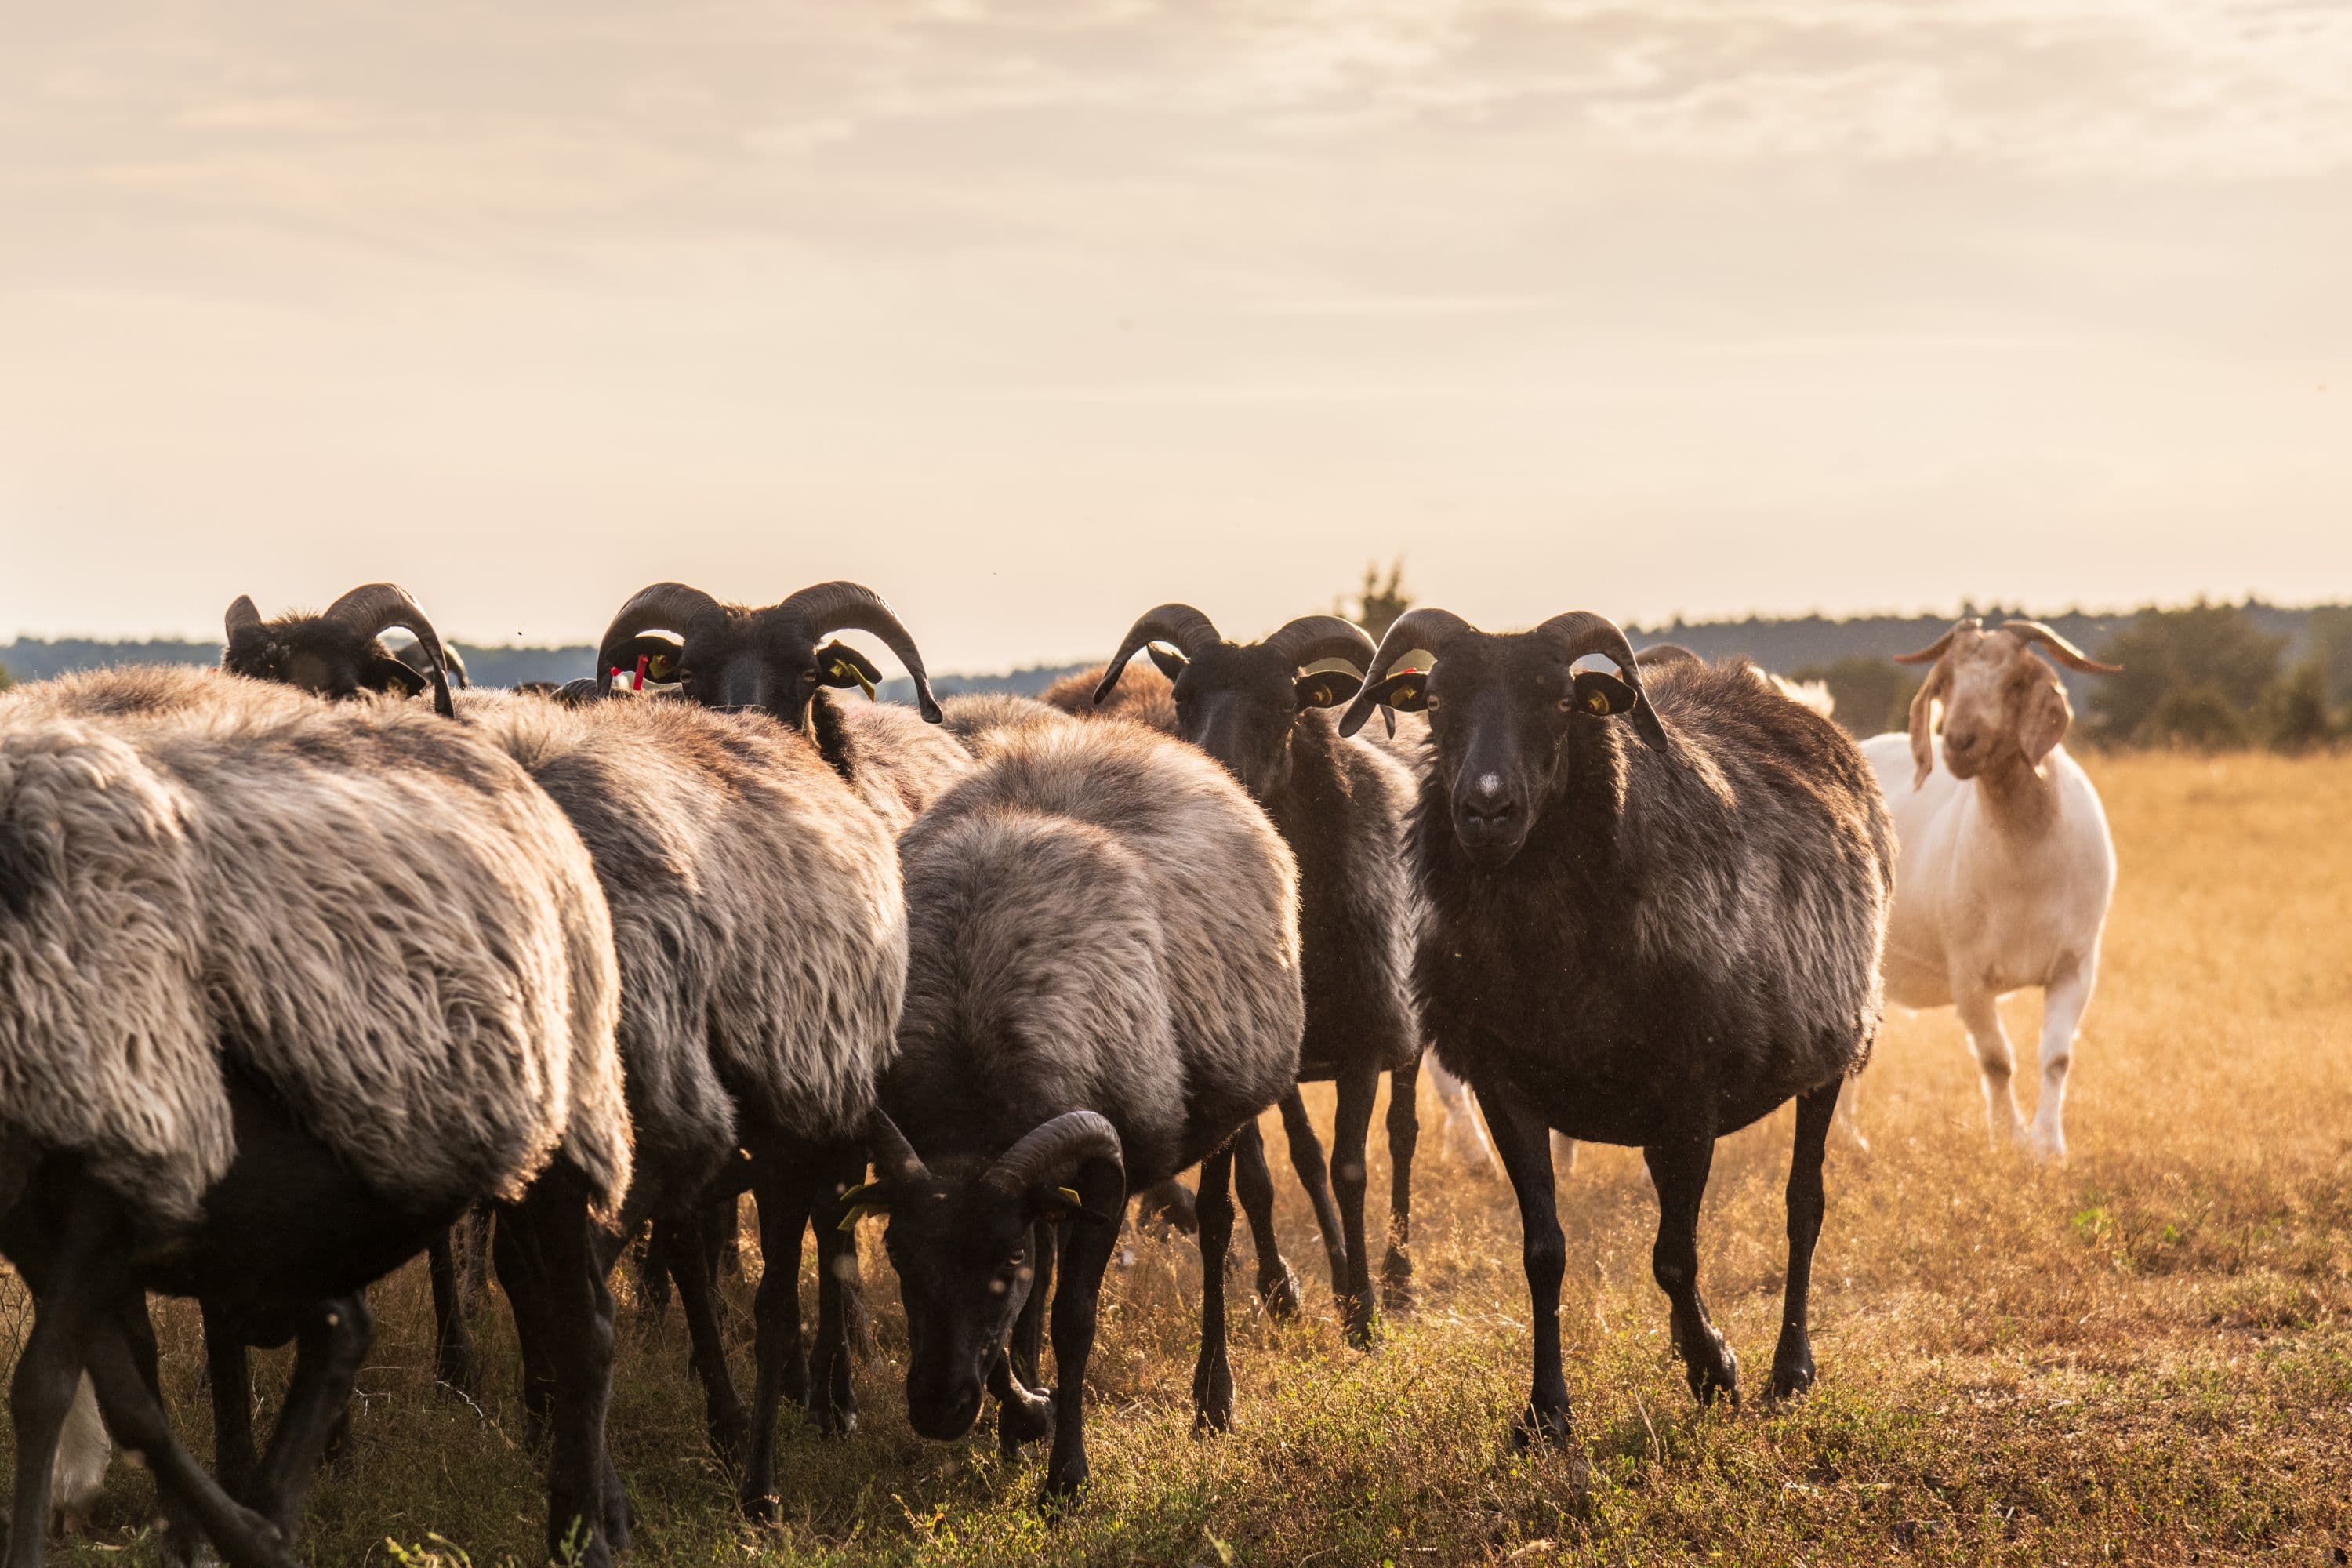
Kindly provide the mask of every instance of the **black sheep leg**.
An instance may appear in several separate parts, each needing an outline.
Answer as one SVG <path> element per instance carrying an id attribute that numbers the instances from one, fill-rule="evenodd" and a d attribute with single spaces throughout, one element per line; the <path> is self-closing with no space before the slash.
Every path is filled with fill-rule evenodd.
<path id="1" fill-rule="evenodd" d="M 1348 1256 L 1344 1229 L 1329 1177 L 1324 1149 L 1310 1120 L 1298 1088 L 1295 1085 L 1279 1104 L 1293 1169 L 1315 1212 L 1326 1251 L 1335 1300 L 1344 1301 L 1347 1294 Z"/>
<path id="2" fill-rule="evenodd" d="M 1791 1167 L 1786 1192 L 1787 1226 L 1790 1247 L 1782 1328 L 1774 1360 L 1769 1393 L 1776 1399 L 1801 1394 L 1811 1387 L 1816 1373 L 1809 1337 L 1809 1300 L 1812 1260 L 1825 1210 L 1822 1169 L 1826 1139 L 1843 1082 L 1842 1079 L 1799 1097 Z"/>
<path id="3" fill-rule="evenodd" d="M 1230 1431 L 1232 1425 L 1233 1390 L 1227 1352 L 1223 1273 L 1234 1220 L 1231 1189 L 1234 1152 L 1230 1142 L 1202 1162 L 1198 1201 L 1201 1224 L 1199 1242 L 1202 1266 L 1202 1341 L 1194 1382 L 1195 1430 Z M 1060 1352 L 1059 1301 L 1056 1305 L 1056 1353 Z"/>
<path id="4" fill-rule="evenodd" d="M 817 1173 L 793 1150 L 763 1148 L 755 1153 L 751 1173 L 761 1239 L 763 1267 L 755 1299 L 755 1384 L 739 1501 L 749 1518 L 764 1521 L 775 1519 L 779 1501 L 774 1477 L 776 1430 L 782 1403 L 807 1404 L 810 1372 L 802 1340 L 798 1278 L 802 1238 L 815 1205 Z"/>
<path id="5" fill-rule="evenodd" d="M 1391 1165 L 1391 1190 L 1388 1247 L 1383 1259 L 1381 1295 L 1381 1310 L 1394 1314 L 1408 1311 L 1412 1306 L 1410 1242 L 1411 1184 L 1419 1131 L 1417 1096 L 1422 1060 L 1417 1055 L 1412 1061 L 1390 1073 L 1390 1101 L 1386 1120 L 1386 1132 Z"/>
<path id="6" fill-rule="evenodd" d="M 547 1320 L 545 1267 L 533 1227 L 512 1226 L 502 1217 L 492 1232 L 492 1250 L 498 1280 L 507 1297 L 515 1323 L 521 1366 L 520 1399 L 524 1413 L 524 1447 L 536 1452 L 547 1439 L 556 1383 L 548 1352 L 553 1333 Z"/>
<path id="7" fill-rule="evenodd" d="M 61 1429 L 75 1398 L 97 1321 L 123 1288 L 118 1278 L 121 1247 L 107 1222 L 110 1217 L 102 1203 L 89 1200 L 69 1210 L 59 1246 L 44 1274 L 32 1330 L 20 1356 L 9 1388 L 16 1460 L 13 1494 L 14 1527 L 7 1536 L 6 1568 L 37 1568 L 42 1563 L 49 1521 L 52 1470 Z"/>
<path id="8" fill-rule="evenodd" d="M 1654 1253 L 1654 1278 L 1671 1300 L 1673 1341 L 1685 1360 L 1688 1383 L 1696 1400 L 1707 1405 L 1720 1393 L 1738 1404 L 1738 1361 L 1711 1322 L 1697 1284 L 1697 1221 L 1714 1152 L 1714 1139 L 1706 1137 L 1675 1144 L 1645 1148 L 1644 1156 L 1659 1198 L 1660 1216 Z"/>
<path id="9" fill-rule="evenodd" d="M 1514 1103 L 1509 1094 L 1478 1087 L 1477 1091 L 1494 1144 L 1514 1190 L 1522 1219 L 1524 1268 L 1529 1289 L 1533 1349 L 1532 1387 L 1528 1404 L 1511 1425 L 1513 1445 L 1523 1448 L 1538 1438 L 1562 1443 L 1570 1437 L 1571 1425 L 1562 1369 L 1559 1326 L 1559 1304 L 1566 1247 L 1556 1210 L 1549 1129 L 1542 1120 Z"/>
<path id="10" fill-rule="evenodd" d="M 1368 1163 L 1369 1129 L 1378 1093 L 1380 1072 L 1375 1064 L 1351 1062 L 1339 1073 L 1331 1163 L 1333 1184 L 1343 1227 L 1348 1282 L 1343 1297 L 1343 1315 L 1349 1342 L 1359 1348 L 1369 1348 L 1373 1337 L 1375 1309 L 1370 1277 L 1364 1212 L 1369 1182 Z"/>
<path id="11" fill-rule="evenodd" d="M 1273 1184 L 1258 1127 L 1252 1121 L 1236 1132 L 1234 1142 L 1234 1190 L 1249 1225 L 1257 1260 L 1256 1291 L 1271 1316 L 1280 1321 L 1294 1318 L 1303 1307 L 1303 1293 L 1295 1274 L 1280 1253 L 1275 1227 Z"/>
<path id="12" fill-rule="evenodd" d="M 460 1279 L 452 1247 L 452 1232 L 445 1231 L 436 1236 L 426 1249 L 436 1326 L 436 1379 L 468 1395 L 478 1391 L 479 1365 L 478 1354 L 466 1318 Z"/>
<path id="13" fill-rule="evenodd" d="M 666 1267 L 676 1285 L 693 1349 L 692 1368 L 703 1385 L 706 1398 L 706 1426 L 713 1450 L 724 1463 L 740 1463 L 747 1432 L 746 1414 L 730 1376 L 717 1311 L 712 1253 L 701 1244 L 699 1215 L 655 1219 L 651 1254 Z"/>
<path id="14" fill-rule="evenodd" d="M 241 1500 L 275 1523 L 289 1542 L 296 1534 L 304 1499 L 332 1438 L 348 1415 L 352 1387 L 372 1339 L 373 1319 L 363 1297 L 356 1294 L 313 1302 L 297 1333 L 297 1355 L 291 1380 L 267 1451 L 247 1486 L 236 1492 Z"/>
<path id="15" fill-rule="evenodd" d="M 1102 1279 L 1114 1249 L 1127 1195 L 1114 1171 L 1106 1174 L 1097 1166 L 1078 1182 L 1090 1213 L 1073 1220 L 1052 1310 L 1051 1332 L 1058 1382 L 1053 1399 L 1054 1440 L 1041 1500 L 1049 1502 L 1076 1494 L 1090 1474 L 1084 1443 L 1084 1389 L 1086 1371 L 1097 1329 Z"/>
<path id="16" fill-rule="evenodd" d="M 823 1436 L 845 1436 L 856 1426 L 856 1407 L 851 1373 L 852 1308 L 859 1304 L 856 1240 L 853 1232 L 841 1228 L 848 1212 L 841 1201 L 845 1193 L 865 1182 L 867 1162 L 864 1149 L 854 1145 L 827 1151 L 817 1157 L 812 1218 L 814 1228 L 818 1281 L 818 1316 L 810 1376 L 810 1408 Z"/>
<path id="17" fill-rule="evenodd" d="M 610 1392 L 613 1344 L 611 1301 L 588 1219 L 584 1185 L 576 1173 L 561 1165 L 539 1178 L 520 1204 L 501 1214 L 498 1226 L 503 1265 L 509 1241 L 537 1266 L 526 1271 L 539 1300 L 538 1315 L 547 1341 L 542 1363 L 551 1378 L 552 1441 L 548 1470 L 550 1556 L 587 1568 L 608 1568 L 628 1539 L 628 1505 L 605 1448 L 604 1427 Z"/>
<path id="18" fill-rule="evenodd" d="M 248 1355 L 241 1330 L 211 1303 L 200 1301 L 205 1342 L 207 1380 L 213 1411 L 215 1441 L 214 1473 L 231 1496 L 244 1497 L 259 1459 L 253 1426 Z"/>
<path id="19" fill-rule="evenodd" d="M 458 1310 L 469 1316 L 480 1308 L 487 1293 L 491 1236 L 492 1211 L 488 1205 L 478 1204 L 469 1209 L 454 1234 L 462 1235 L 466 1239 L 465 1259 L 459 1280 Z"/>

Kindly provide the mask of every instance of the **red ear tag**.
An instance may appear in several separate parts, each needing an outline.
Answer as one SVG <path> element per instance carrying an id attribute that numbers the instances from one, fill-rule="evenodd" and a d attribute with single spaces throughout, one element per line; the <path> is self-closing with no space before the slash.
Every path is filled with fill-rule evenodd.
<path id="1" fill-rule="evenodd" d="M 637 659 L 632 685 L 632 691 L 642 691 L 649 662 L 649 656 L 641 654 Z"/>

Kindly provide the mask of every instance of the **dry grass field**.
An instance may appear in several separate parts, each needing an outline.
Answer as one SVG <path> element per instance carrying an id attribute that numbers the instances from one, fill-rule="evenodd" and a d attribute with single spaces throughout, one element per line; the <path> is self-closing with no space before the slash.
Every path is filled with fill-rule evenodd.
<path id="1" fill-rule="evenodd" d="M 1198 1261 L 1188 1241 L 1140 1243 L 1133 1268 L 1112 1275 L 1094 1379 L 1092 1497 L 1076 1515 L 1049 1524 L 1031 1508 L 1038 1464 L 1000 1465 L 991 1437 L 930 1446 L 908 1432 L 889 1355 L 898 1320 L 877 1236 L 864 1242 L 886 1359 L 858 1373 L 864 1423 L 850 1441 L 823 1444 L 793 1415 L 781 1457 L 785 1522 L 753 1530 L 734 1518 L 728 1479 L 707 1453 L 677 1317 L 650 1325 L 627 1299 L 612 1436 L 642 1515 L 637 1563 L 1441 1564 L 1497 1563 L 2341 1563 L 2352 1542 L 2352 759 L 2091 757 L 2120 843 L 2122 885 L 2073 1084 L 2071 1163 L 2044 1169 L 1988 1146 L 1975 1068 L 1949 1012 L 1892 1018 L 1864 1088 L 1866 1156 L 1833 1135 L 1815 1310 L 1819 1388 L 1791 1408 L 1697 1411 L 1687 1395 L 1647 1266 L 1654 1209 L 1635 1152 L 1591 1148 L 1559 1187 L 1571 1258 L 1564 1309 L 1570 1382 L 1593 1482 L 1580 1491 L 1558 1458 L 1512 1454 L 1503 1426 L 1525 1395 L 1528 1349 L 1517 1215 L 1499 1180 L 1453 1165 L 1438 1138 L 1424 1139 L 1417 1222 L 1418 1310 L 1390 1324 L 1377 1354 L 1351 1353 L 1336 1330 L 1305 1203 L 1286 1179 L 1281 1216 L 1314 1310 L 1298 1327 L 1244 1315 L 1234 1352 L 1239 1429 L 1215 1442 L 1190 1436 L 1189 1391 Z M 422 1265 L 379 1289 L 379 1341 L 361 1380 L 353 1455 L 316 1490 L 304 1555 L 317 1563 L 530 1562 L 541 1525 L 534 1463 L 518 1446 L 510 1331 L 499 1313 L 482 1318 L 493 1386 L 478 1409 L 433 1386 Z M 1702 1279 L 1756 1390 L 1777 1331 L 1789 1111 L 1723 1146 L 1704 1216 Z M 75 1564 L 144 1561 L 151 1483 L 120 1468 L 91 1537 L 58 1554 Z M 194 1309 L 159 1303 L 170 1396 L 192 1447 L 208 1446 Z M 748 1387 L 748 1289 L 730 1285 L 731 1330 Z M 23 1308 L 0 1300 L 0 1363 Z M 2032 999 L 2011 1020 L 2031 1041 Z"/>

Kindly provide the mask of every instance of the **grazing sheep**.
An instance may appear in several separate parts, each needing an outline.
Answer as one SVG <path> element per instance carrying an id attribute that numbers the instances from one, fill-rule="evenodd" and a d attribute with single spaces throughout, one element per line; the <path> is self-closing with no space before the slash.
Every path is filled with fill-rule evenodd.
<path id="1" fill-rule="evenodd" d="M 12 1568 L 37 1563 L 54 1446 L 85 1367 L 115 1436 L 155 1470 L 163 1491 L 233 1561 L 277 1564 L 369 1334 L 362 1290 L 480 1196 L 502 1203 L 501 1233 L 530 1250 L 561 1387 L 550 1473 L 550 1545 L 575 1536 L 582 1561 L 604 1565 L 626 1534 L 625 1505 L 601 1462 L 610 1342 L 589 1263 L 591 1227 L 617 1215 L 632 1163 L 614 1030 L 618 994 L 608 914 L 580 837 L 511 760 L 419 708 L 378 702 L 335 710 L 299 693 L 195 670 L 147 668 L 74 675 L 0 698 L 0 1247 L 33 1288 L 39 1311 L 11 1390 L 18 1442 Z M 268 1450 L 233 1501 L 171 1437 L 157 1399 L 143 1291 L 194 1296 L 247 1342 L 299 1342 L 295 1377 Z"/>
<path id="2" fill-rule="evenodd" d="M 1321 1149 L 1296 1091 L 1284 1098 L 1292 1158 L 1323 1223 L 1335 1286 L 1351 1342 L 1369 1344 L 1375 1319 L 1365 1225 L 1366 1137 L 1382 1072 L 1391 1076 L 1388 1131 L 1392 1173 L 1389 1245 L 1382 1267 L 1381 1296 L 1393 1310 L 1407 1294 L 1410 1195 L 1421 1037 L 1409 974 L 1419 912 L 1399 850 L 1415 782 L 1407 767 L 1368 742 L 1339 738 L 1331 713 L 1360 688 L 1362 675 L 1308 668 L 1337 660 L 1365 669 L 1375 647 L 1361 628 L 1333 616 L 1295 618 L 1257 644 L 1233 644 L 1194 606 L 1172 603 L 1144 613 L 1126 634 L 1093 694 L 1098 703 L 1113 698 L 1133 654 L 1146 647 L 1170 685 L 1177 734 L 1217 761 L 1250 792 L 1281 833 L 1298 861 L 1306 1026 L 1301 1046 L 1300 1079 L 1337 1081 L 1338 1105 L 1328 1179 Z M 1271 1184 L 1255 1141 L 1237 1152 L 1251 1179 L 1237 1184 L 1259 1245 L 1261 1297 L 1295 1309 L 1297 1288 L 1274 1245 Z"/>
<path id="3" fill-rule="evenodd" d="M 1520 635 L 1487 635 L 1444 610 L 1419 608 L 1392 625 L 1339 728 L 1352 734 L 1381 701 L 1428 712 L 1433 753 L 1412 818 L 1411 854 L 1430 907 L 1414 971 L 1438 1057 L 1474 1086 L 1521 1207 L 1525 1266 L 1535 1311 L 1533 1391 L 1513 1436 L 1565 1440 L 1570 1425 L 1559 1343 L 1558 1296 L 1565 1261 L 1546 1131 L 1642 1147 L 1661 1203 L 1653 1274 L 1672 1300 L 1674 1331 L 1695 1395 L 1738 1394 L 1738 1362 L 1711 1324 L 1697 1286 L 1696 1222 L 1716 1140 L 1798 1100 L 1796 1149 L 1788 1192 L 1790 1250 L 1783 1324 L 1769 1387 L 1775 1396 L 1801 1393 L 1815 1377 L 1806 1320 L 1811 1265 L 1822 1215 L 1822 1149 L 1843 1080 L 1865 1061 L 1881 1016 L 1877 968 L 1892 878 L 1892 835 L 1867 766 L 1842 731 L 1743 671 L 1676 660 L 1643 674 L 1621 629 L 1599 615 L 1566 613 Z M 1431 653 L 1432 668 L 1380 678 L 1411 649 Z M 1621 676 L 1572 668 L 1593 653 L 1611 658 Z"/>
<path id="4" fill-rule="evenodd" d="M 886 1240 L 907 1308 L 908 1417 L 918 1434 L 945 1440 L 968 1432 L 994 1392 L 1005 1447 L 1054 1432 L 1045 1492 L 1066 1496 L 1085 1482 L 1084 1384 L 1100 1283 L 1128 1193 L 1202 1162 L 1202 1344 L 1194 1386 L 1197 1422 L 1221 1431 L 1231 1424 L 1233 1389 L 1225 1356 L 1223 1264 L 1233 1225 L 1231 1137 L 1295 1084 L 1301 1019 L 1295 863 L 1271 823 L 1223 771 L 1194 750 L 1138 725 L 1039 723 L 1009 736 L 963 783 L 936 802 L 901 839 L 911 941 L 907 1005 L 872 1141 L 877 1180 L 853 1198 L 889 1213 Z M 1049 1286 L 1055 1218 L 1071 1222 L 1050 1318 L 1060 1385 L 1048 1405 L 1013 1373 L 1007 1338 L 1035 1333 Z"/>
<path id="5" fill-rule="evenodd" d="M 2116 857 L 2097 790 L 2061 743 L 2073 717 L 2062 683 L 2032 650 L 2038 646 L 2072 669 L 2108 675 L 2119 668 L 2091 659 L 2042 623 L 2014 619 L 1990 632 L 1971 616 L 1900 663 L 1934 665 L 1911 707 L 1909 733 L 1874 736 L 1862 747 L 1881 784 L 1902 847 L 1884 969 L 1888 997 L 1906 1007 L 1956 1006 L 1980 1067 L 1990 1131 L 2052 1158 L 2064 1158 L 2063 1099 L 2075 1038 L 2095 984 L 2103 929 L 2116 881 Z M 1998 1013 L 1999 997 L 2027 987 L 2043 988 L 2040 1102 L 2029 1136 L 2011 1088 L 2015 1056 Z"/>

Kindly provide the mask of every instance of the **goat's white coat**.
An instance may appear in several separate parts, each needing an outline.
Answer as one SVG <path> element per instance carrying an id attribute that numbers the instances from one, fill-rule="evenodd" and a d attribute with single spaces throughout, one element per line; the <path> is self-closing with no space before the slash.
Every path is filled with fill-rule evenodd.
<path id="1" fill-rule="evenodd" d="M 2097 790 L 2062 745 L 2052 750 L 2039 770 L 2056 808 L 2038 829 L 2022 829 L 1990 808 L 1979 782 L 1958 780 L 1944 766 L 1941 740 L 1936 740 L 1936 765 L 1917 789 L 1910 737 L 1887 732 L 1864 742 L 1863 752 L 1877 773 L 1899 838 L 1895 892 L 1884 959 L 1887 998 L 1911 1009 L 1954 1005 L 1981 1065 L 1991 1130 L 2029 1142 L 2011 1086 L 2014 1055 L 1996 1008 L 2000 997 L 2032 986 L 2044 989 L 2040 1048 L 2042 1094 L 2029 1141 L 2042 1154 L 2063 1157 L 2063 1103 L 2074 1040 L 2095 985 L 2104 924 L 2116 883 L 2116 857 Z"/>

